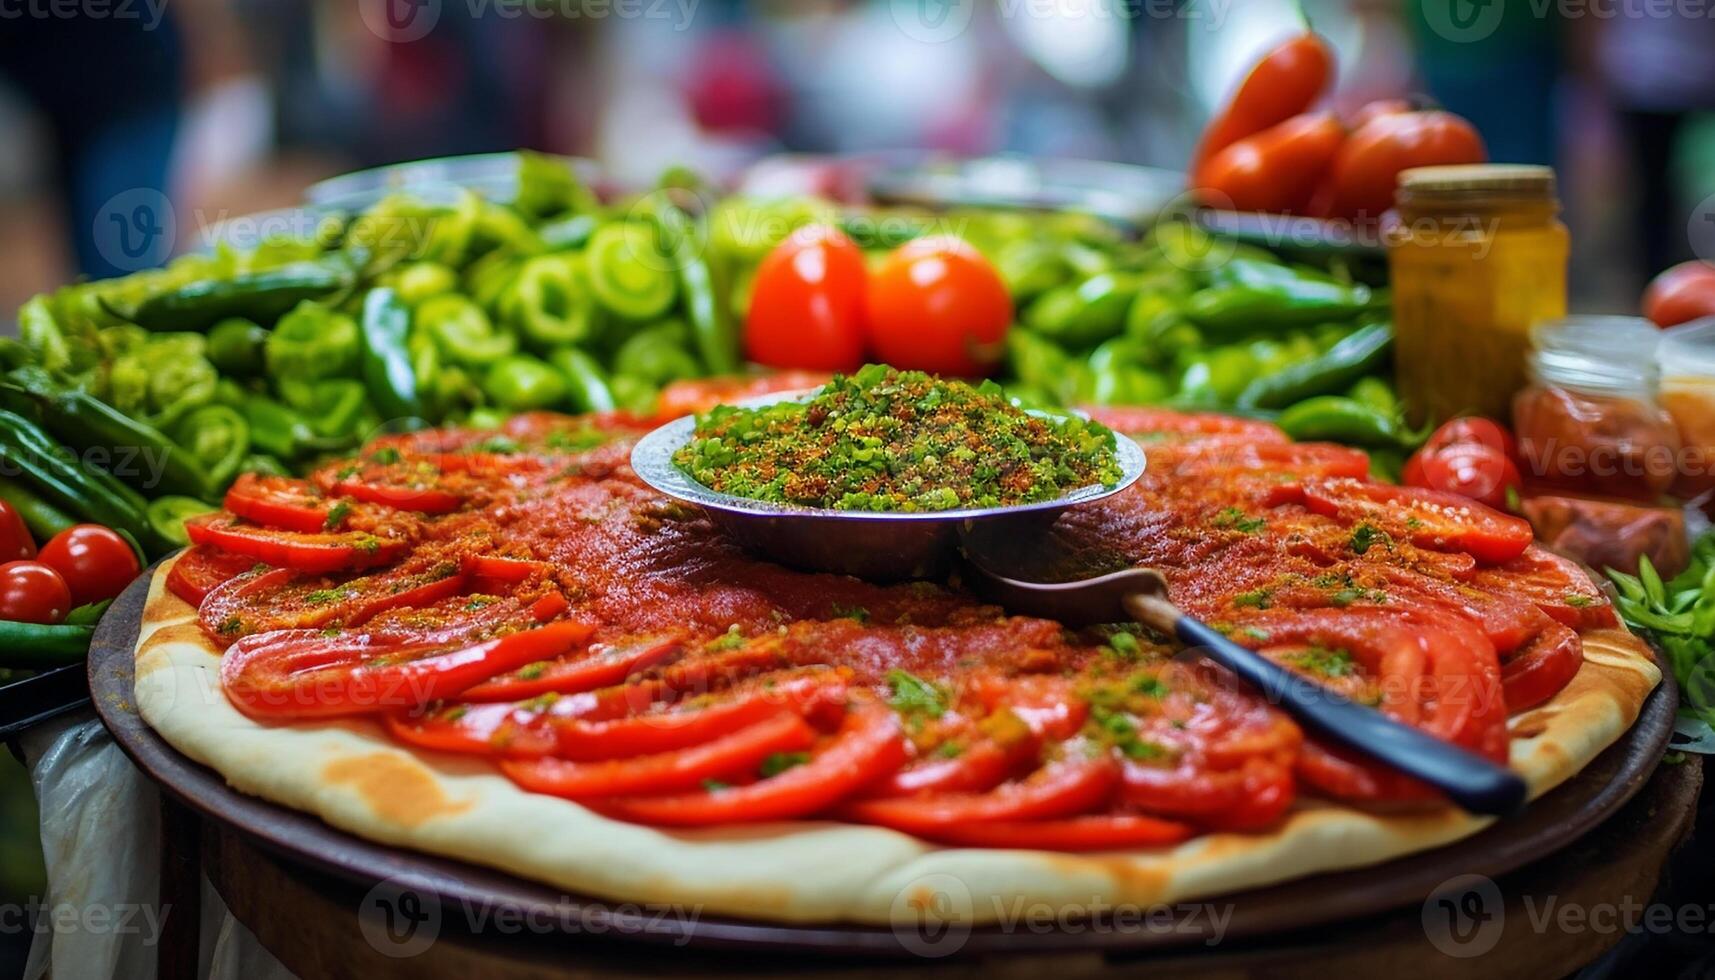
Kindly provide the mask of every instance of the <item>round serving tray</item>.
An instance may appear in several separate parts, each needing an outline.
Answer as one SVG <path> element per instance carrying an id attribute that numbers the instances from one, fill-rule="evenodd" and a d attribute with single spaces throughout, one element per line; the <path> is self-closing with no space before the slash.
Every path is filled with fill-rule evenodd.
<path id="1" fill-rule="evenodd" d="M 823 956 L 918 957 L 924 948 L 916 930 L 846 924 L 792 925 L 719 917 L 650 916 L 606 902 L 568 897 L 560 890 L 489 868 L 379 844 L 339 831 L 313 816 L 237 793 L 216 772 L 185 758 L 158 736 L 137 714 L 133 693 L 135 642 L 151 575 L 144 575 L 121 595 L 96 629 L 87 663 L 96 711 L 127 755 L 166 792 L 203 816 L 233 829 L 283 858 L 363 887 L 410 889 L 452 907 L 516 910 L 538 922 L 569 923 L 577 941 L 631 941 L 692 948 Z M 1513 817 L 1461 842 L 1374 866 L 1307 878 L 1220 898 L 1231 913 L 1221 928 L 1175 909 L 1151 910 L 1146 925 L 1122 930 L 1094 924 L 1074 930 L 974 928 L 955 956 L 1064 952 L 1145 953 L 1216 941 L 1228 943 L 1365 918 L 1422 902 L 1455 875 L 1499 876 L 1558 851 L 1591 831 L 1624 806 L 1649 781 L 1673 728 L 1677 694 L 1670 674 L 1648 697 L 1633 728 L 1575 776 Z"/>

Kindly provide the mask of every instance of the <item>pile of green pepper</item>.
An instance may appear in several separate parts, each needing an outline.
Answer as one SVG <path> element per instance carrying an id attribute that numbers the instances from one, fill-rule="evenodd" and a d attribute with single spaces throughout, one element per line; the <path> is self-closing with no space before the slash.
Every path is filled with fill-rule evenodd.
<path id="1" fill-rule="evenodd" d="M 10 479 L 0 492 L 38 497 L 37 513 L 108 524 L 134 535 L 151 557 L 184 542 L 182 518 L 211 508 L 239 472 L 290 472 L 325 454 L 346 451 L 378 431 L 454 422 L 487 424 L 524 409 L 651 411 L 660 386 L 680 378 L 737 370 L 738 343 L 704 256 L 703 230 L 664 192 L 604 207 L 561 160 L 521 153 L 518 192 L 511 202 L 492 202 L 466 190 L 448 204 L 394 194 L 358 215 L 327 215 L 308 237 L 275 239 L 245 253 L 224 247 L 119 279 L 79 284 L 36 297 L 19 310 L 19 339 L 0 344 L 0 434 L 62 448 L 60 463 Z"/>

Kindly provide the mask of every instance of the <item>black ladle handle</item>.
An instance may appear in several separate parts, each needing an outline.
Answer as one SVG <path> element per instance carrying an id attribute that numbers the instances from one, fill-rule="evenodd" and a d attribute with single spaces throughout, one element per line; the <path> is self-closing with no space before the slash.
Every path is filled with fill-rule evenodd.
<path id="1" fill-rule="evenodd" d="M 1137 621 L 1177 636 L 1180 641 L 1229 670 L 1310 729 L 1434 787 L 1468 812 L 1500 816 L 1516 813 L 1524 805 L 1528 787 L 1513 771 L 1322 687 L 1306 683 L 1299 676 L 1184 613 L 1162 596 L 1132 591 L 1122 598 L 1122 605 Z"/>

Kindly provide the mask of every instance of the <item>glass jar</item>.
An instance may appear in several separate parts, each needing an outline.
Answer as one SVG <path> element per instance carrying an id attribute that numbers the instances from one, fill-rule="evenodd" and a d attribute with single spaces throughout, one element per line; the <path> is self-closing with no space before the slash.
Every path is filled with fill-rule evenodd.
<path id="1" fill-rule="evenodd" d="M 1663 332 L 1658 349 L 1661 403 L 1676 423 L 1683 449 L 1674 493 L 1689 500 L 1715 490 L 1715 316 L 1690 322 Z"/>
<path id="2" fill-rule="evenodd" d="M 1642 317 L 1576 316 L 1540 323 L 1530 331 L 1532 350 L 1528 358 L 1529 385 L 1515 394 L 1512 416 L 1528 483 L 1643 501 L 1656 500 L 1675 483 L 1681 446 L 1677 425 L 1658 402 L 1659 374 L 1655 352 L 1662 333 Z"/>
<path id="3" fill-rule="evenodd" d="M 1512 396 L 1524 383 L 1531 325 L 1565 315 L 1569 235 L 1560 220 L 1553 171 L 1548 167 L 1487 164 L 1414 168 L 1401 172 L 1396 193 L 1397 212 L 1386 229 L 1396 331 L 1395 367 L 1398 390 L 1414 425 L 1467 413 L 1502 418 Z"/>

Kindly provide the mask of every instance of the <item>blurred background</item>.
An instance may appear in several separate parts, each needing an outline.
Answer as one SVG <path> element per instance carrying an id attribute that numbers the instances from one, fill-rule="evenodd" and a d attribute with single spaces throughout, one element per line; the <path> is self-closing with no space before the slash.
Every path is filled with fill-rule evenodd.
<path id="1" fill-rule="evenodd" d="M 1180 169 L 1211 110 L 1259 53 L 1309 20 L 1338 50 L 1337 109 L 1398 95 L 1442 105 L 1477 123 L 1495 160 L 1556 165 L 1574 243 L 1573 306 L 1590 311 L 1631 311 L 1648 275 L 1691 255 L 1698 225 L 1715 217 L 1715 5 L 1685 0 L 1111 0 L 145 0 L 6 0 L 0 6 L 0 303 L 7 316 L 28 296 L 77 277 L 119 274 L 99 242 L 150 231 L 126 226 L 134 197 L 158 193 L 172 202 L 179 250 L 222 219 L 296 203 L 308 183 L 342 172 L 409 159 L 527 147 L 594 158 L 617 180 L 645 182 L 675 163 L 792 192 L 805 171 L 757 163 L 784 154 L 859 154 L 907 147 L 971 155 L 1004 152 L 1111 160 Z M 33 814 L 21 768 L 0 756 L 0 841 L 31 841 Z M 40 864 L 26 849 L 0 859 L 0 890 L 13 897 L 39 893 Z"/>

